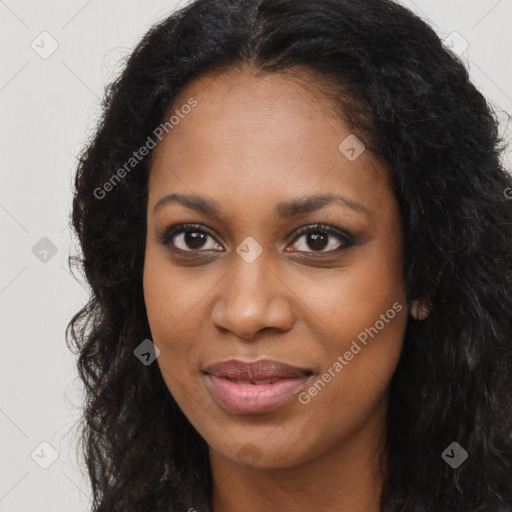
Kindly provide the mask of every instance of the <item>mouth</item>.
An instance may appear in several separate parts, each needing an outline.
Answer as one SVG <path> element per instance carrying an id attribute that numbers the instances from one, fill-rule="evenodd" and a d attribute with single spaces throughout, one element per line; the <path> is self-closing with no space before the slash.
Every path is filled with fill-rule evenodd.
<path id="1" fill-rule="evenodd" d="M 280 361 L 268 359 L 262 359 L 252 362 L 246 362 L 235 359 L 231 359 L 207 366 L 204 370 L 204 372 L 217 377 L 228 378 L 235 381 L 249 381 L 255 383 L 265 383 L 261 381 L 269 381 L 279 379 L 301 377 L 308 374 L 312 374 L 311 370 L 288 364 Z"/>
<path id="2" fill-rule="evenodd" d="M 285 404 L 302 389 L 313 374 L 311 370 L 294 366 L 278 361 L 266 359 L 249 363 L 232 359 L 208 366 L 203 372 L 207 387 L 212 397 L 221 407 L 230 412 L 242 414 L 255 414 L 273 410 Z"/>

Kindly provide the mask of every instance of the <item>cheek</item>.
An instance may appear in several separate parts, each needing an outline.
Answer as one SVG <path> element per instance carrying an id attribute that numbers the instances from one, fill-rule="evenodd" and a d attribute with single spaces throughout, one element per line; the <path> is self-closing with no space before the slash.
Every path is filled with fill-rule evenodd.
<path id="1" fill-rule="evenodd" d="M 181 380 L 180 375 L 185 374 L 186 348 L 187 337 L 183 333 L 194 314 L 193 305 L 199 300 L 193 288 L 187 288 L 179 273 L 171 271 L 170 264 L 153 251 L 149 250 L 146 255 L 143 279 L 143 289 L 147 315 L 153 341 L 160 351 L 157 361 L 162 371 L 163 376 L 171 390 L 175 379 Z"/>
<path id="2" fill-rule="evenodd" d="M 188 411 L 191 398 L 202 391 L 194 387 L 199 385 L 197 377 L 199 371 L 197 353 L 198 334 L 205 322 L 209 322 L 209 316 L 205 315 L 202 309 L 208 294 L 217 281 L 213 272 L 197 268 L 183 269 L 173 267 L 166 254 L 155 248 L 149 248 L 146 253 L 143 278 L 144 297 L 147 315 L 153 341 L 160 351 L 157 362 L 169 390 L 182 409 Z M 205 274 L 201 277 L 196 276 L 200 272 Z"/>
<path id="3" fill-rule="evenodd" d="M 352 415 L 364 415 L 377 403 L 391 378 L 400 356 L 407 319 L 406 295 L 402 275 L 401 253 L 399 244 L 395 242 L 386 246 L 375 240 L 373 246 L 367 247 L 347 263 L 346 267 L 320 280 L 302 278 L 298 284 L 303 302 L 308 306 L 310 321 L 323 350 L 321 381 L 304 396 L 304 402 L 309 400 L 318 411 L 336 411 L 341 422 Z"/>
<path id="4" fill-rule="evenodd" d="M 158 266 L 150 260 L 145 265 L 143 284 L 144 290 L 144 297 L 148 319 L 151 330 L 155 343 L 161 340 L 164 332 L 177 322 L 181 313 L 176 306 L 179 306 L 171 290 L 174 288 L 173 283 L 169 282 L 165 269 Z"/>
<path id="5" fill-rule="evenodd" d="M 304 273 L 296 273 L 288 278 L 294 282 L 293 287 L 300 299 L 316 317 L 319 331 L 325 334 L 328 339 L 337 340 L 333 342 L 340 349 L 339 343 L 342 339 L 346 342 L 356 338 L 362 331 L 372 326 L 397 302 L 402 310 L 406 310 L 405 286 L 402 277 L 401 251 L 396 246 L 386 247 L 381 241 L 373 240 L 368 247 L 361 247 L 348 258 L 343 268 L 338 268 L 328 273 L 316 272 L 314 276 Z M 392 321 L 385 323 L 387 331 L 393 331 L 395 335 L 401 333 L 404 321 L 395 319 L 396 308 L 387 316 L 393 316 Z"/>
<path id="6" fill-rule="evenodd" d="M 186 328 L 187 324 L 194 321 L 194 313 L 200 305 L 201 300 L 209 288 L 205 281 L 201 281 L 202 285 L 197 287 L 197 278 L 192 281 L 187 277 L 187 273 L 175 268 L 164 254 L 162 255 L 158 249 L 147 249 L 144 267 L 143 282 L 144 297 L 148 319 L 153 336 L 162 343 L 172 332 Z M 195 315 L 196 327 L 198 319 Z M 171 336 L 176 340 L 180 337 Z"/>
<path id="7" fill-rule="evenodd" d="M 184 388 L 191 388 L 187 383 L 187 376 L 191 373 L 187 360 L 187 348 L 185 343 L 178 341 L 185 339 L 179 334 L 187 315 L 187 304 L 175 291 L 180 288 L 175 279 L 173 280 L 164 266 L 158 265 L 149 257 L 145 264 L 143 284 L 147 315 L 153 343 L 157 346 L 160 352 L 156 360 L 168 390 L 182 410 L 187 410 L 187 394 L 182 392 Z"/>

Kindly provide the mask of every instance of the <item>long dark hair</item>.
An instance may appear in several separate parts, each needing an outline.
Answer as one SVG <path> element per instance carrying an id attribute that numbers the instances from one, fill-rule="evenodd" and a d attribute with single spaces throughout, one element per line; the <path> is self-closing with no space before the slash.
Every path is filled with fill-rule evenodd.
<path id="1" fill-rule="evenodd" d="M 387 446 L 390 472 L 382 493 L 382 511 L 495 512 L 512 508 L 512 180 L 500 160 L 507 143 L 499 133 L 496 113 L 472 83 L 462 62 L 445 47 L 432 29 L 407 9 L 388 0 L 195 0 L 152 27 L 137 45 L 120 76 L 107 87 L 97 130 L 80 155 L 75 184 L 72 221 L 83 254 L 69 260 L 83 271 L 90 288 L 90 300 L 71 320 L 66 330 L 67 345 L 78 354 L 78 371 L 85 386 L 86 400 L 80 440 L 92 487 L 95 512 L 210 510 L 211 478 L 207 445 L 187 420 L 168 391 L 157 364 L 145 366 L 134 356 L 134 348 L 151 336 L 141 287 L 146 231 L 147 184 L 152 152 L 135 164 L 125 165 L 168 118 L 176 95 L 194 78 L 247 64 L 262 73 L 288 73 L 309 70 L 339 108 L 339 113 L 375 157 L 388 166 L 403 222 L 403 265 L 409 299 L 424 298 L 431 303 L 432 313 L 426 321 L 408 320 L 402 355 L 390 385 Z M 469 454 L 467 460 L 455 469 L 441 455 L 455 441 Z"/>

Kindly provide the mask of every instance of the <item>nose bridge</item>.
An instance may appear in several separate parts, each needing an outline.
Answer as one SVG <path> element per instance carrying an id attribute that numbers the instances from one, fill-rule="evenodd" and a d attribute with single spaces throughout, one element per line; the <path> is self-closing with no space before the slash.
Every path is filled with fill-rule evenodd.
<path id="1" fill-rule="evenodd" d="M 214 325 L 228 330 L 243 338 L 250 338 L 258 331 L 267 327 L 276 327 L 280 329 L 288 329 L 293 321 L 289 304 L 284 293 L 285 288 L 279 284 L 279 280 L 269 268 L 267 255 L 262 253 L 252 261 L 244 258 L 243 255 L 233 254 L 233 266 L 220 290 L 220 294 L 215 303 L 212 312 L 212 321 Z M 242 243 L 238 250 L 243 249 Z"/>
<path id="2" fill-rule="evenodd" d="M 271 278 L 276 279 L 268 268 L 271 263 L 271 249 L 266 245 L 266 241 L 263 236 L 256 234 L 257 240 L 248 234 L 236 247 L 232 254 L 231 262 L 233 266 L 232 270 L 228 279 L 229 284 L 226 290 L 227 298 L 233 301 L 235 300 L 242 305 L 246 300 L 255 305 L 257 301 L 260 305 L 269 300 L 269 293 L 272 287 Z"/>
<path id="3" fill-rule="evenodd" d="M 236 254 L 233 259 L 233 267 L 227 280 L 227 285 L 224 291 L 224 295 L 227 304 L 231 312 L 236 308 L 238 314 L 248 316 L 255 313 L 258 309 L 260 315 L 275 291 L 269 281 L 269 277 L 270 271 L 267 266 L 267 259 L 266 255 L 261 254 L 253 261 L 249 260 L 245 260 L 243 255 Z M 243 250 L 243 244 L 240 244 L 238 251 Z"/>

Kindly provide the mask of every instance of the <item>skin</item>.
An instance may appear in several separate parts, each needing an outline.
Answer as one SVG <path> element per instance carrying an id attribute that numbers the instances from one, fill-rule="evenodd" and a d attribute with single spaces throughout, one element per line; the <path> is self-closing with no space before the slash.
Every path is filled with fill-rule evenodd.
<path id="1" fill-rule="evenodd" d="M 401 351 L 408 309 L 402 272 L 402 241 L 400 212 L 386 170 L 367 150 L 351 162 L 337 148 L 352 131 L 333 113 L 328 100 L 311 86 L 275 74 L 256 77 L 249 68 L 198 78 L 184 89 L 172 108 L 180 108 L 191 96 L 199 102 L 158 144 L 153 157 L 148 187 L 147 236 L 143 287 L 153 341 L 161 351 L 157 361 L 169 390 L 191 423 L 208 443 L 214 487 L 211 503 L 214 512 L 299 510 L 377 512 L 387 459 L 379 460 L 385 438 L 385 418 L 388 401 L 387 388 Z M 226 411 L 213 400 L 206 387 L 202 369 L 207 365 L 234 357 L 247 361 L 268 357 L 313 371 L 315 381 L 345 353 L 361 332 L 375 324 L 396 302 L 403 308 L 305 405 L 295 397 L 277 409 L 259 414 L 239 414 Z M 317 210 L 282 219 L 275 210 L 276 203 L 306 196 L 336 192 L 366 209 L 359 211 L 335 201 Z M 203 214 L 174 201 L 153 211 L 158 200 L 170 193 L 193 194 L 218 201 L 221 217 Z M 300 226 L 324 223 L 352 234 L 356 244 L 335 252 L 345 241 L 328 233 L 324 249 L 308 241 L 307 234 L 293 235 Z M 165 245 L 158 238 L 171 224 L 196 223 L 213 229 L 215 237 L 206 235 L 202 246 L 186 244 L 183 232 Z M 249 264 L 235 250 L 250 235 L 260 244 L 263 253 Z"/>

